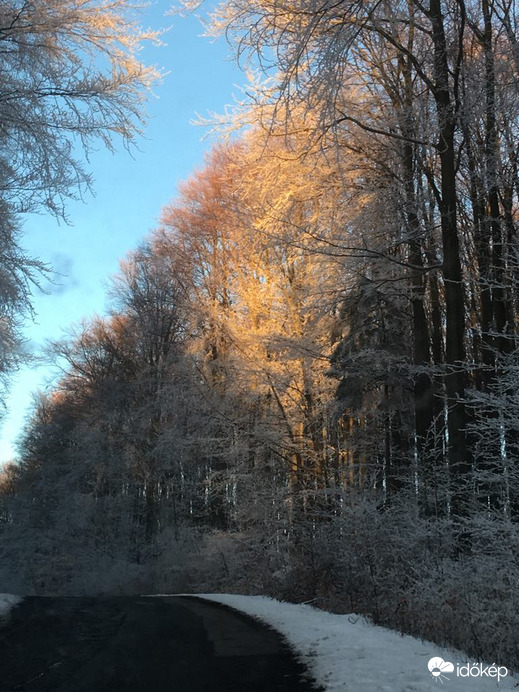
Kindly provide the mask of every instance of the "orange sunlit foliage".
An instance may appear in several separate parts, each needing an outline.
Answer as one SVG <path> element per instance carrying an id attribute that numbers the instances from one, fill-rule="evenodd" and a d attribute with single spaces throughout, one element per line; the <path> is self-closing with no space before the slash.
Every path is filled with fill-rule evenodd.
<path id="1" fill-rule="evenodd" d="M 179 197 L 164 211 L 161 226 L 154 236 L 155 247 L 174 255 L 190 302 L 193 333 L 198 335 L 190 347 L 210 382 L 229 396 L 236 396 L 250 407 L 261 400 L 263 409 L 268 410 L 269 423 L 297 483 L 315 485 L 327 462 L 326 407 L 335 385 L 325 375 L 330 348 L 329 334 L 335 297 L 334 289 L 340 281 L 341 265 L 324 253 L 315 252 L 327 244 L 326 233 L 332 233 L 333 220 L 329 213 L 334 206 L 329 197 L 324 205 L 321 185 L 331 180 L 334 171 L 322 161 L 319 170 L 316 156 L 302 159 L 281 140 L 272 140 L 266 145 L 261 133 L 253 133 L 240 142 L 217 147 L 209 157 L 205 168 L 181 187 Z"/>

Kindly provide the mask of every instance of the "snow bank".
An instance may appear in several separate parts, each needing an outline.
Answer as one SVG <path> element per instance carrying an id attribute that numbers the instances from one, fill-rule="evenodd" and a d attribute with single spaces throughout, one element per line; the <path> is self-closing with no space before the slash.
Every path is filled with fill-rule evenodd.
<path id="1" fill-rule="evenodd" d="M 369 623 L 359 616 L 330 614 L 305 605 L 282 603 L 266 597 L 218 594 L 196 594 L 200 597 L 225 604 L 257 618 L 270 625 L 282 633 L 320 684 L 329 692 L 341 691 L 360 692 L 438 692 L 440 683 L 445 683 L 444 689 L 453 692 L 483 692 L 517 690 L 517 680 L 505 669 L 469 659 L 462 653 L 441 648 L 434 644 L 421 641 Z"/>
<path id="2" fill-rule="evenodd" d="M 8 594 L 0 594 L 0 626 L 9 620 L 9 612 L 11 609 L 13 607 L 22 600 L 19 596 Z"/>

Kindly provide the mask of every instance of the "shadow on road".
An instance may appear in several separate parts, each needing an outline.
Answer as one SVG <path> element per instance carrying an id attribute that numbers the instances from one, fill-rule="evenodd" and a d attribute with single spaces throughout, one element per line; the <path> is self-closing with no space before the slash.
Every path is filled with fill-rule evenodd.
<path id="1" fill-rule="evenodd" d="M 9 692 L 312 692 L 318 689 L 309 678 L 303 665 L 298 662 L 280 635 L 247 616 L 215 603 L 189 597 L 60 598 L 28 597 L 12 610 L 10 622 L 0 630 L 0 692 Z"/>

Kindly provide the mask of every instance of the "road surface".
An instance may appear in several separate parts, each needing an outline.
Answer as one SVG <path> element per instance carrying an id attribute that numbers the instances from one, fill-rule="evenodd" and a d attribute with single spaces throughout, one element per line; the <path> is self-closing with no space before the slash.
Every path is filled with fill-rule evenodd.
<path id="1" fill-rule="evenodd" d="M 12 610 L 9 623 L 0 629 L 0 692 L 291 692 L 308 692 L 318 690 L 307 678 L 305 669 L 294 657 L 280 635 L 246 616 L 218 604 L 188 597 L 60 598 L 28 597 Z"/>

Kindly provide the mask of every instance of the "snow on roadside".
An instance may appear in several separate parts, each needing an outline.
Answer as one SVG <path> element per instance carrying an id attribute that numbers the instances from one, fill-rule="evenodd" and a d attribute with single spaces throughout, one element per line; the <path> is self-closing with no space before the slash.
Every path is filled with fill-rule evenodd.
<path id="1" fill-rule="evenodd" d="M 22 600 L 19 596 L 8 594 L 0 594 L 0 626 L 6 623 L 9 619 L 9 612 L 11 609 L 13 607 Z"/>
<path id="2" fill-rule="evenodd" d="M 196 596 L 225 604 L 259 619 L 282 633 L 321 686 L 328 692 L 438 692 L 440 683 L 445 683 L 444 689 L 453 692 L 483 692 L 517 690 L 518 680 L 509 673 L 504 677 L 505 669 L 470 659 L 464 654 L 407 636 L 369 623 L 359 616 L 330 614 L 305 605 L 282 603 L 266 597 L 219 594 L 196 594 Z M 436 678 L 427 667 L 432 658 L 437 659 L 434 663 L 442 669 L 434 668 Z"/>

